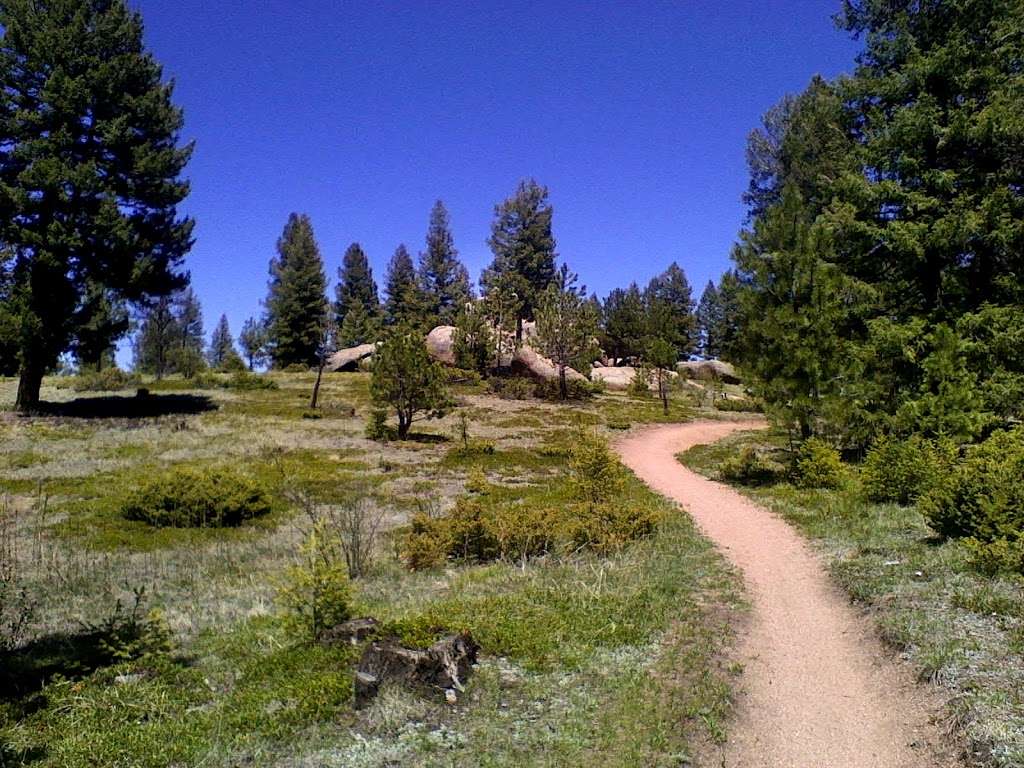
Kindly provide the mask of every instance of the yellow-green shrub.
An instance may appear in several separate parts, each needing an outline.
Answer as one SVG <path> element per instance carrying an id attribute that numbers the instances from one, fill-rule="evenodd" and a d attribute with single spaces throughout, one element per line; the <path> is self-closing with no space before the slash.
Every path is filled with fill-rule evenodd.
<path id="1" fill-rule="evenodd" d="M 333 540 L 326 524 L 321 523 L 314 527 L 301 548 L 298 562 L 287 569 L 278 586 L 277 603 L 283 609 L 285 626 L 293 633 L 315 641 L 323 631 L 347 620 L 351 615 L 352 591 L 345 559 L 338 542 Z"/>
<path id="2" fill-rule="evenodd" d="M 747 445 L 742 448 L 738 454 L 724 460 L 719 467 L 720 476 L 727 481 L 756 486 L 761 485 L 767 485 L 782 479 L 786 472 L 786 468 L 781 464 L 763 455 L 755 446 Z"/>
<path id="3" fill-rule="evenodd" d="M 232 468 L 212 468 L 178 467 L 160 474 L 129 494 L 121 504 L 121 514 L 127 519 L 141 521 L 157 527 L 234 527 L 249 519 L 270 513 L 272 506 L 269 496 L 260 483 Z"/>
<path id="4" fill-rule="evenodd" d="M 794 476 L 797 485 L 806 488 L 821 488 L 832 489 L 841 487 L 847 479 L 847 471 L 841 460 L 838 450 L 819 438 L 810 438 L 801 445 L 796 458 Z"/>
<path id="5" fill-rule="evenodd" d="M 944 536 L 973 539 L 972 548 L 977 559 L 986 560 L 991 565 L 1002 560 L 1005 568 L 1021 570 L 1021 552 L 1024 548 L 1024 428 L 1011 431 L 997 432 L 984 442 L 971 448 L 963 461 L 941 481 L 920 498 L 919 507 L 934 529 Z"/>
<path id="6" fill-rule="evenodd" d="M 905 505 L 915 502 L 923 493 L 940 482 L 952 469 L 956 461 L 956 446 L 950 441 L 930 441 L 918 435 L 902 440 L 889 436 L 882 436 L 867 453 L 861 474 L 865 493 L 870 500 L 878 502 L 894 502 Z"/>

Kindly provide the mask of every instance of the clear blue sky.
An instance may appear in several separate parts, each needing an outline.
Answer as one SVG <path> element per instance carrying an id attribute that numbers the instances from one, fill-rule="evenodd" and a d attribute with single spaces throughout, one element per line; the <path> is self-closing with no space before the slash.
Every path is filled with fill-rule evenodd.
<path id="1" fill-rule="evenodd" d="M 131 0 L 144 14 L 148 44 L 176 82 L 176 101 L 186 109 L 185 137 L 198 143 L 188 171 L 193 191 L 184 209 L 197 220 L 196 244 L 188 262 L 209 330 L 224 311 L 236 335 L 246 317 L 259 313 L 275 243 L 290 211 L 311 215 L 332 284 L 344 249 L 353 240 L 363 244 L 380 285 L 387 260 L 401 241 L 415 254 L 422 249 L 429 208 L 438 197 L 449 206 L 457 246 L 474 279 L 491 258 L 486 243 L 494 205 L 513 191 L 519 179 L 532 176 L 550 188 L 559 253 L 599 295 L 634 280 L 643 283 L 675 259 L 684 267 L 697 293 L 728 266 L 728 254 L 744 215 L 739 198 L 746 185 L 744 138 L 763 112 L 785 93 L 800 90 L 816 72 L 829 77 L 851 69 L 857 45 L 831 23 L 839 0 L 714 0 L 567 2 L 349 2 L 328 0 Z"/>

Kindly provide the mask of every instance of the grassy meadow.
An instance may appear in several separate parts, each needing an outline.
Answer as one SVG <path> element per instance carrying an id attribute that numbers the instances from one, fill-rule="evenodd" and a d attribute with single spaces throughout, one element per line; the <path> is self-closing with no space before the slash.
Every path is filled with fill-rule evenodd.
<path id="1" fill-rule="evenodd" d="M 48 415 L 26 417 L 0 412 L 0 493 L 3 499 L 3 545 L 14 565 L 14 579 L 34 608 L 21 645 L 3 653 L 0 684 L 0 766 L 457 766 L 580 765 L 599 758 L 606 766 L 683 766 L 724 738 L 731 675 L 727 652 L 733 624 L 744 608 L 739 580 L 683 514 L 627 475 L 622 503 L 656 510 L 661 521 L 653 534 L 608 554 L 583 551 L 409 571 L 398 556 L 398 534 L 414 514 L 440 514 L 482 479 L 492 496 L 510 504 L 556 506 L 569 501 L 565 446 L 580 427 L 609 435 L 649 421 L 684 421 L 697 413 L 697 394 L 678 392 L 667 417 L 656 400 L 609 393 L 573 405 L 498 399 L 476 384 L 453 389 L 458 405 L 446 418 L 417 424 L 412 441 L 380 443 L 364 437 L 370 406 L 367 374 L 327 374 L 316 413 L 307 409 L 313 374 L 274 373 L 275 389 L 192 389 L 180 379 L 144 383 L 153 393 L 143 404 L 130 393 L 76 394 L 53 378 L 44 383 Z M 345 507 L 357 499 L 382 521 L 371 565 L 353 584 L 355 612 L 404 627 L 470 631 L 483 647 L 479 667 L 457 703 L 389 687 L 365 710 L 352 707 L 352 675 L 357 649 L 313 643 L 289 632 L 275 599 L 283 574 L 294 562 L 312 523 L 294 501 L 296 488 L 320 505 Z M 120 514 L 124 497 L 166 469 L 225 466 L 237 467 L 269 489 L 271 511 L 236 528 L 156 528 Z M 0 380 L 0 406 L 11 408 L 17 382 Z M 462 423 L 477 450 L 458 450 Z M 132 628 L 127 646 L 109 640 L 124 627 Z"/>

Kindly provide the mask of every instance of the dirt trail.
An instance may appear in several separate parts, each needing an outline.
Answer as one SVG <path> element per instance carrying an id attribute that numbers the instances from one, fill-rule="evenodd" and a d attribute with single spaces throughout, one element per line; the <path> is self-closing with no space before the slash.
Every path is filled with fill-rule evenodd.
<path id="1" fill-rule="evenodd" d="M 675 455 L 691 446 L 717 441 L 732 432 L 764 426 L 749 422 L 700 422 L 651 428 L 629 436 L 616 446 L 624 462 L 651 487 L 684 506 L 703 530 L 742 571 L 754 606 L 750 624 L 741 638 L 740 659 L 744 665 L 736 714 L 720 764 L 728 768 L 930 768 L 953 765 L 938 728 L 932 723 L 936 709 L 926 690 L 914 685 L 903 669 L 889 658 L 867 622 L 830 581 L 814 553 L 789 524 L 732 489 L 691 472 L 678 462 Z"/>

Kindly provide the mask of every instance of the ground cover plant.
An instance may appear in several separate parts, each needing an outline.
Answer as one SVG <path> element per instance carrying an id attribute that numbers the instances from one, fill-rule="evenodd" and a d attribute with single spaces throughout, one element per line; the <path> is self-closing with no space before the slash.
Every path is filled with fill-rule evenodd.
<path id="1" fill-rule="evenodd" d="M 957 455 L 940 441 L 885 439 L 861 465 L 845 466 L 846 482 L 834 488 L 805 488 L 798 477 L 778 474 L 764 484 L 728 471 L 746 456 L 756 455 L 783 468 L 795 460 L 787 434 L 765 432 L 730 438 L 716 445 L 697 447 L 680 456 L 685 464 L 710 476 L 726 480 L 787 519 L 822 546 L 835 580 L 873 615 L 883 638 L 918 669 L 922 680 L 932 681 L 948 691 L 950 729 L 965 734 L 970 762 L 988 766 L 1015 766 L 1024 761 L 1024 699 L 1019 682 L 1024 678 L 1024 579 L 1016 567 L 1011 540 L 998 532 L 1011 520 L 1021 473 L 1010 473 L 1019 457 L 1019 435 L 1003 432 L 973 450 L 953 468 Z M 896 504 L 922 496 L 921 503 Z"/>
<path id="2" fill-rule="evenodd" d="M 452 413 L 411 427 L 408 441 L 369 440 L 364 434 L 372 406 L 369 374 L 325 374 L 318 420 L 303 418 L 316 372 L 260 374 L 275 386 L 202 389 L 212 407 L 196 414 L 105 418 L 0 415 L 0 481 L 9 512 L 5 553 L 32 605 L 2 661 L 10 677 L 0 700 L 0 754 L 5 764 L 46 766 L 203 764 L 208 765 L 566 765 L 600 758 L 611 765 L 674 765 L 695 755 L 702 742 L 724 739 L 729 704 L 728 638 L 743 601 L 736 577 L 684 516 L 622 469 L 603 443 L 607 423 L 662 420 L 662 404 L 655 398 L 603 393 L 564 405 L 483 395 L 475 382 L 451 385 Z M 484 648 L 479 669 L 456 705 L 401 689 L 386 689 L 365 711 L 352 709 L 352 671 L 357 650 L 313 642 L 323 627 L 349 615 L 373 615 L 410 645 L 424 646 L 445 632 L 469 630 Z M 402 545 L 416 520 L 456 519 L 462 524 L 460 548 L 411 570 Z M 107 397 L 54 388 L 47 379 L 43 399 L 82 408 Z M 154 400 L 191 395 L 186 379 L 143 380 Z M 538 546 L 533 524 L 553 511 L 572 508 L 557 519 L 550 546 Z M 484 509 L 488 525 L 478 558 L 472 549 L 473 509 Z M 157 527 L 165 510 L 174 521 L 232 520 L 239 526 Z M 691 400 L 674 398 L 673 415 L 693 412 Z M 15 383 L 3 382 L 1 395 L 12 405 Z M 125 509 L 145 510 L 144 520 L 126 519 Z M 191 492 L 222 507 L 195 506 Z"/>

